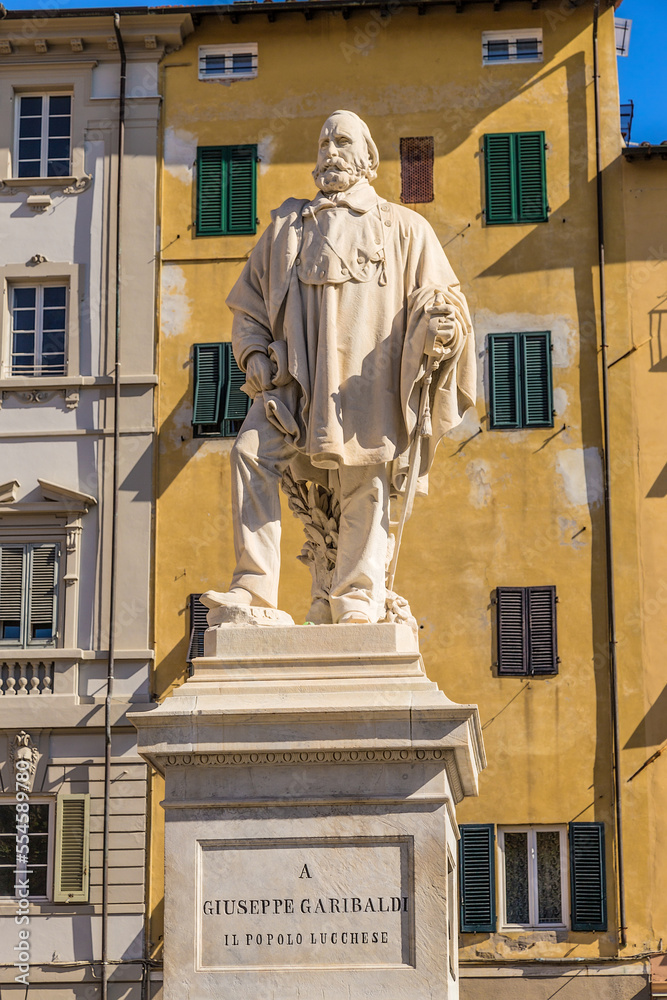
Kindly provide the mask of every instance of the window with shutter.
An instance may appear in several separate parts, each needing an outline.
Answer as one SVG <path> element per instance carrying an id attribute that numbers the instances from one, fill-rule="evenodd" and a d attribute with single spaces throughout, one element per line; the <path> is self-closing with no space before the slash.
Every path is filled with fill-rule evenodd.
<path id="1" fill-rule="evenodd" d="M 58 797 L 57 811 L 54 886 L 54 901 L 67 903 L 76 902 L 87 902 L 89 893 L 89 796 L 85 794 L 63 794 Z"/>
<path id="2" fill-rule="evenodd" d="M 548 211 L 546 181 L 545 132 L 486 134 L 484 140 L 486 199 L 485 217 L 487 225 L 526 224 L 548 221 Z"/>
<path id="3" fill-rule="evenodd" d="M 208 627 L 207 616 L 208 609 L 199 601 L 200 594 L 191 594 L 189 598 L 189 603 L 190 637 L 187 658 L 187 662 L 191 667 L 193 659 L 204 655 L 204 633 Z"/>
<path id="4" fill-rule="evenodd" d="M 194 437 L 220 436 L 227 437 L 236 436 L 251 404 L 251 399 L 240 389 L 245 382 L 245 375 L 238 367 L 229 342 L 194 345 L 194 396 L 193 415 Z"/>
<path id="5" fill-rule="evenodd" d="M 28 813 L 18 812 L 14 801 L 0 800 L 0 897 L 14 897 L 17 878 L 27 885 L 29 899 L 49 899 L 52 875 L 50 864 L 53 829 L 53 800 L 43 800 L 31 794 Z M 28 842 L 22 841 L 22 846 L 27 848 L 27 853 L 16 853 L 17 823 L 19 836 L 27 836 Z"/>
<path id="6" fill-rule="evenodd" d="M 0 546 L 0 645 L 12 645 L 24 647 L 32 645 L 42 646 L 55 644 L 57 636 L 57 609 L 59 544 L 5 544 Z"/>
<path id="7" fill-rule="evenodd" d="M 552 586 L 537 587 L 498 587 L 496 595 L 497 618 L 498 674 L 505 676 L 529 676 L 555 675 L 558 671 L 556 616 L 556 588 Z"/>
<path id="8" fill-rule="evenodd" d="M 246 145 L 199 147 L 197 153 L 197 216 L 196 231 L 198 236 L 243 235 L 256 233 L 256 177 L 257 145 Z"/>
<path id="9" fill-rule="evenodd" d="M 492 429 L 509 429 L 553 426 L 553 398 L 551 352 L 551 336 L 549 331 L 490 334 L 488 340 L 489 355 L 490 425 Z"/>
<path id="10" fill-rule="evenodd" d="M 460 826 L 459 861 L 460 903 L 460 932 L 496 932 L 494 840 L 494 824 L 470 824 Z"/>
<path id="11" fill-rule="evenodd" d="M 582 823 L 569 824 L 570 858 L 571 913 L 571 926 L 574 931 L 607 931 L 607 923 L 605 852 L 605 832 L 603 823 Z"/>
<path id="12" fill-rule="evenodd" d="M 434 139 L 431 135 L 421 137 L 400 138 L 401 175 L 401 201 L 406 204 L 427 203 L 434 201 L 434 185 L 433 178 L 434 156 Z"/>

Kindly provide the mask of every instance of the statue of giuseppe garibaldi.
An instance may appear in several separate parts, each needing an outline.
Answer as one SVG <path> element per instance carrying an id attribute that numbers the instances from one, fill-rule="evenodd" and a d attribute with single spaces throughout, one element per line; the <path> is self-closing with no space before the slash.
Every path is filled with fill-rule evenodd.
<path id="1" fill-rule="evenodd" d="M 314 572 L 313 603 L 307 619 L 317 623 L 373 623 L 385 618 L 397 551 L 387 583 L 390 496 L 408 492 L 406 516 L 416 491 L 426 492 L 427 476 L 439 440 L 475 401 L 475 360 L 473 334 L 466 300 L 431 225 L 416 212 L 380 198 L 370 183 L 377 175 L 379 153 L 366 124 L 352 111 L 335 111 L 322 126 L 314 175 L 319 192 L 312 201 L 290 198 L 277 208 L 226 301 L 233 313 L 232 347 L 253 402 L 230 454 L 236 563 L 229 592 L 209 591 L 200 598 L 209 609 L 232 604 L 276 609 L 280 563 L 280 487 L 287 481 L 310 540 L 310 560 L 320 541 L 326 573 Z"/>

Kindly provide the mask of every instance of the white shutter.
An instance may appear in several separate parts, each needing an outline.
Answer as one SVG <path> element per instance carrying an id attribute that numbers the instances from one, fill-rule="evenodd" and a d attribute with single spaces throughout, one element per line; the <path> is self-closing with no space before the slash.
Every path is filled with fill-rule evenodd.
<path id="1" fill-rule="evenodd" d="M 56 545 L 40 545 L 32 547 L 31 558 L 31 570 L 29 604 L 29 620 L 28 641 L 33 640 L 36 628 L 49 629 L 55 639 L 56 572 L 57 566 Z"/>
<path id="2" fill-rule="evenodd" d="M 24 546 L 0 546 L 0 622 L 15 622 L 22 623 Z M 4 637 L 0 630 L 0 639 Z"/>
<path id="3" fill-rule="evenodd" d="M 57 810 L 54 893 L 54 902 L 87 902 L 89 891 L 89 796 L 85 794 L 63 794 L 58 797 Z"/>

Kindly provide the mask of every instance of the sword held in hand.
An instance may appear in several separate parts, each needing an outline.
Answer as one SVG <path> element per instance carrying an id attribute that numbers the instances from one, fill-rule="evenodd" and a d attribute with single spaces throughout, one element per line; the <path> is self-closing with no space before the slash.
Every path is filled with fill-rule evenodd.
<path id="1" fill-rule="evenodd" d="M 387 576 L 386 590 L 393 593 L 394 581 L 402 537 L 405 525 L 412 512 L 419 476 L 423 438 L 432 437 L 432 425 L 430 407 L 430 388 L 434 373 L 443 361 L 447 360 L 454 352 L 455 336 L 454 332 L 445 340 L 446 328 L 453 322 L 455 313 L 453 307 L 447 304 L 443 294 L 437 292 L 432 306 L 425 310 L 429 317 L 424 353 L 428 359 L 421 383 L 418 414 L 412 441 L 410 445 L 407 480 L 404 495 L 404 501 L 395 537 L 394 549 Z"/>

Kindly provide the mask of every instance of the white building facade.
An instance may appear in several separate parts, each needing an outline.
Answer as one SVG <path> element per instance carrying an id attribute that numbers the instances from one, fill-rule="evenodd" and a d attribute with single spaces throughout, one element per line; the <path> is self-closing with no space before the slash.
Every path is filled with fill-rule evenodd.
<path id="1" fill-rule="evenodd" d="M 40 11 L 10 13 L 0 24 L 0 863 L 0 988 L 2 996 L 42 998 L 141 997 L 148 988 L 148 952 L 145 931 L 147 777 L 126 712 L 150 703 L 154 411 L 156 204 L 160 58 L 178 47 L 193 25 L 187 14 L 92 16 Z"/>

